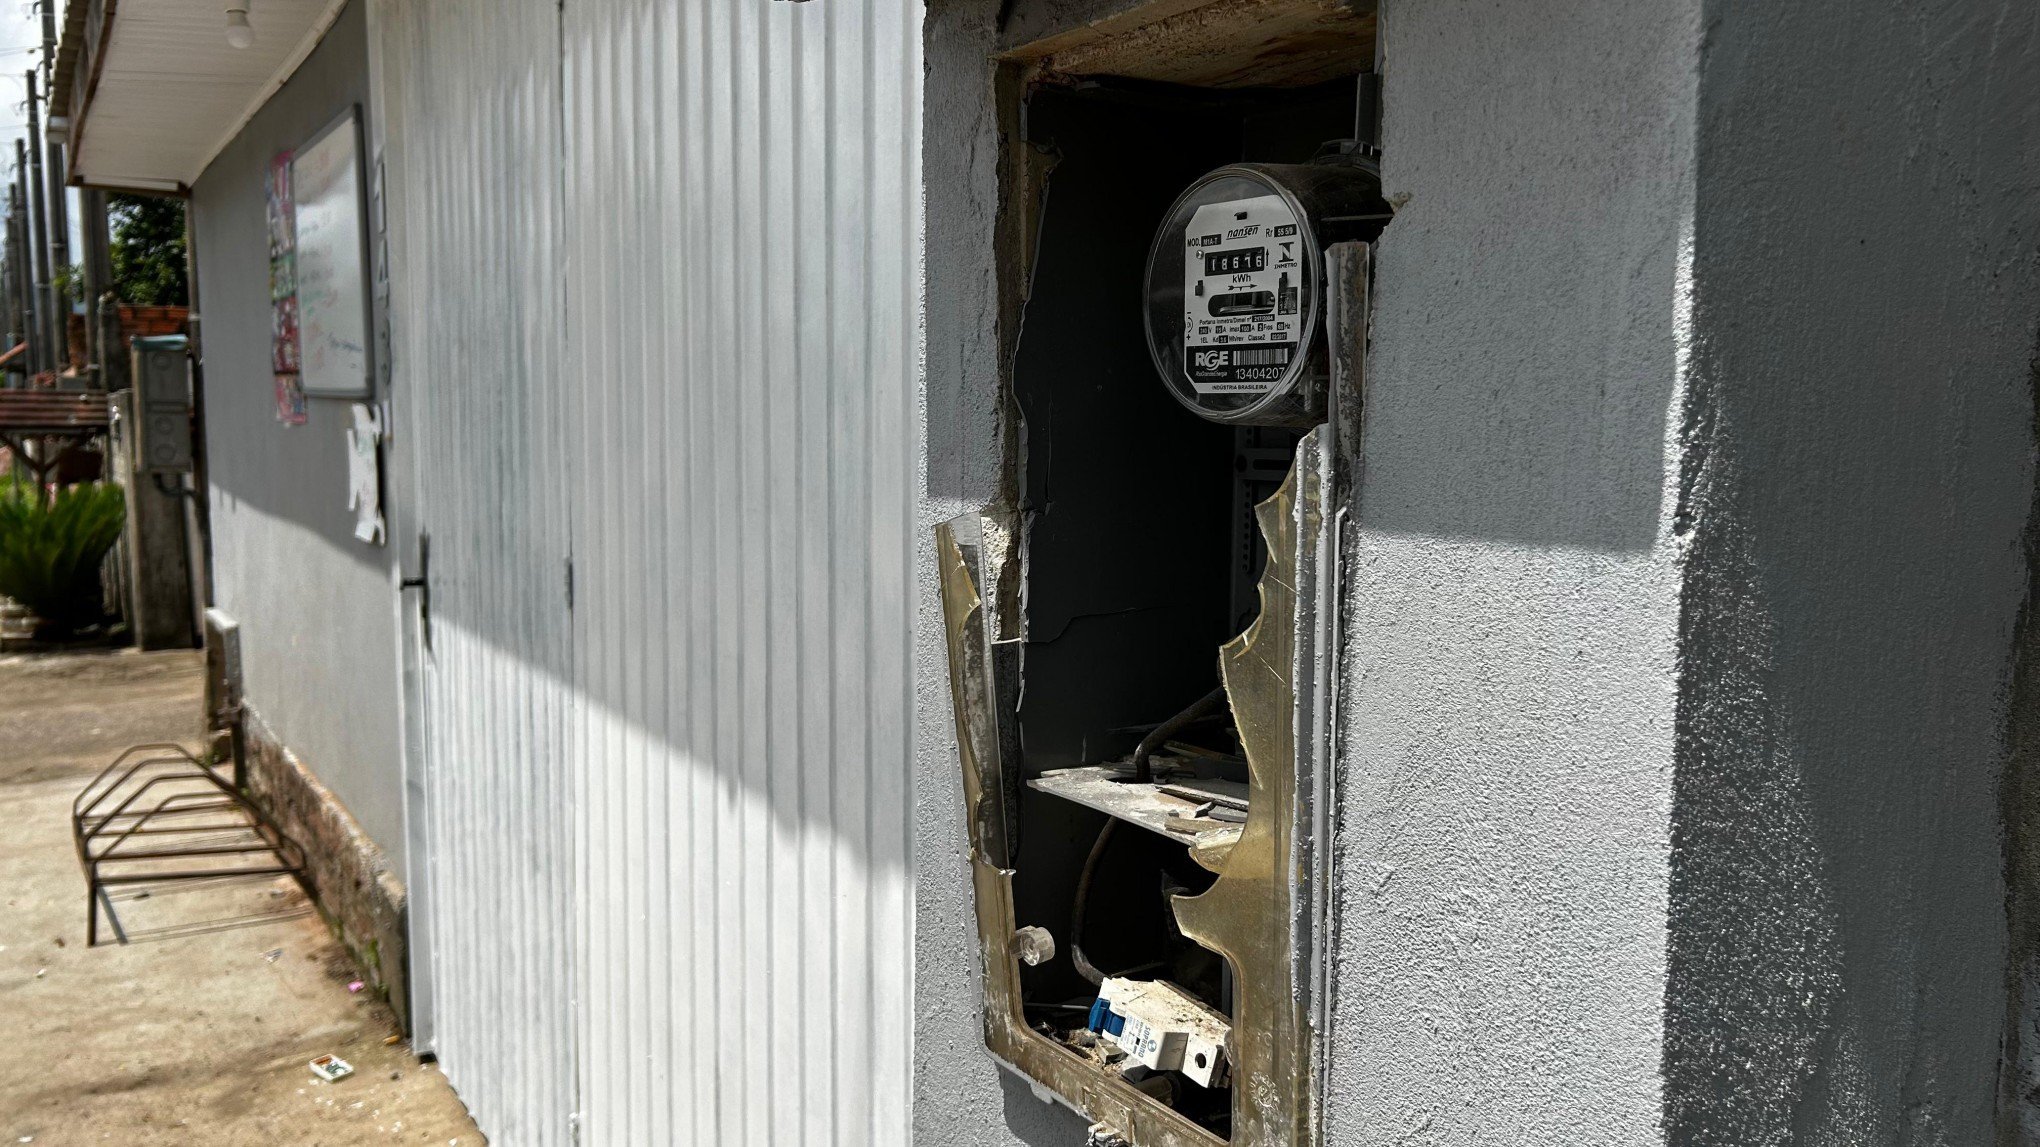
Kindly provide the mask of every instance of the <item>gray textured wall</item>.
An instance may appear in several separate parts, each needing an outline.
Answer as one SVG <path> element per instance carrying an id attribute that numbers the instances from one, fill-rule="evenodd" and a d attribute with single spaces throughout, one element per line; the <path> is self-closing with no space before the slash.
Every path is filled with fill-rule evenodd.
<path id="1" fill-rule="evenodd" d="M 1586 0 L 1532 9 L 1471 0 L 1406 0 L 1387 12 L 1384 184 L 1399 213 L 1380 245 L 1357 538 L 1346 593 L 1352 660 L 1343 670 L 1339 876 L 1344 939 L 1337 956 L 1328 1140 L 1339 1143 L 1632 1145 L 1656 1141 L 1679 598 L 1677 545 L 1661 512 L 1672 476 L 1667 418 L 1680 390 L 1681 246 L 1690 203 L 1697 5 L 1689 0 Z"/>
<path id="2" fill-rule="evenodd" d="M 2020 540 L 2033 490 L 2029 372 L 2036 314 L 2036 113 L 2036 14 L 2029 4 L 1981 4 L 1931 17 L 1892 4 L 1583 4 L 1511 15 L 1486 4 L 1405 0 L 1390 10 L 1387 183 L 1409 202 L 1383 245 L 1354 610 L 1338 1048 L 1331 1098 L 1336 1142 L 1984 1143 L 1989 1138 L 2004 998 L 2004 915 L 1996 792 L 2011 628 L 2026 580 Z"/>
<path id="3" fill-rule="evenodd" d="M 325 781 L 401 869 L 403 844 L 398 675 L 390 548 L 355 541 L 347 496 L 347 400 L 308 399 L 308 423 L 294 428 L 276 421 L 271 371 L 264 175 L 275 154 L 298 146 L 352 104 L 368 114 L 365 6 L 353 2 L 303 65 L 205 171 L 194 187 L 191 201 L 203 338 L 217 604 L 241 623 L 247 700 L 280 739 Z"/>
<path id="4" fill-rule="evenodd" d="M 1999 798 L 2013 626 L 2028 578 L 2021 538 L 2034 497 L 2032 397 L 2040 228 L 2040 8 L 2003 0 L 1928 14 L 1893 3 L 1585 0 L 1531 9 L 1480 0 L 1395 0 L 1387 15 L 1386 188 L 1402 210 L 1380 247 L 1364 474 L 1347 596 L 1353 655 L 1344 671 L 1339 944 L 1328 1143 L 1982 1143 L 1990 1138 L 2003 1018 L 2035 1010 L 2008 998 Z M 931 4 L 927 45 L 929 521 L 975 506 L 994 494 L 997 375 L 991 4 Z M 1076 1132 L 998 1076 L 979 1047 L 975 960 L 936 603 L 923 598 L 917 966 L 917 1143 L 1069 1143 Z M 1046 34 L 1086 6 L 1020 4 L 1011 39 Z"/>
<path id="5" fill-rule="evenodd" d="M 914 575 L 922 587 L 916 624 L 914 1142 L 925 1147 L 993 1147 L 1004 1144 L 1062 1147 L 1083 1142 L 1083 1120 L 1034 1098 L 1027 1086 L 996 1066 L 984 1048 L 979 967 L 944 641 L 932 538 L 934 523 L 980 508 L 996 496 L 1000 455 L 998 397 L 1001 363 L 993 229 L 997 211 L 999 134 L 991 60 L 993 5 L 973 0 L 938 0 L 927 7 L 923 174 L 925 190 L 925 501 Z"/>
<path id="6" fill-rule="evenodd" d="M 1893 2 L 1707 0 L 1708 42 L 1702 59 L 1693 271 L 1695 307 L 1681 518 L 1690 524 L 1676 781 L 1665 1081 L 1672 1143 L 1988 1143 L 2004 1010 L 2006 930 L 1997 791 L 2012 628 L 2027 582 L 2021 535 L 2034 497 L 2031 368 L 2040 302 L 2040 8 L 2025 0 L 1989 0 L 1929 11 Z"/>

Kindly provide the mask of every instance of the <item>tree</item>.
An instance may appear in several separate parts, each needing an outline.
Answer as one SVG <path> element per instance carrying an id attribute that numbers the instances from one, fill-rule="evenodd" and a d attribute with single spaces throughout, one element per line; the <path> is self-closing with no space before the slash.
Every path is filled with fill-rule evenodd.
<path id="1" fill-rule="evenodd" d="M 115 294 L 121 302 L 140 305 L 186 305 L 188 298 L 184 204 L 179 199 L 116 193 L 107 198 L 111 224 L 111 256 Z"/>

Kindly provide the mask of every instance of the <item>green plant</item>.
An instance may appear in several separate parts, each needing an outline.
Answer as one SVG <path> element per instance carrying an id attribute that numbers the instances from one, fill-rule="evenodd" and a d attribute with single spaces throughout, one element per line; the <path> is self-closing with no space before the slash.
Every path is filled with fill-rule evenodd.
<path id="1" fill-rule="evenodd" d="M 116 193 L 110 195 L 112 287 L 121 302 L 142 305 L 184 305 L 187 301 L 186 238 L 184 202 L 175 198 Z"/>
<path id="2" fill-rule="evenodd" d="M 111 483 L 92 483 L 60 488 L 52 496 L 30 483 L 15 480 L 0 485 L 0 592 L 38 614 L 48 636 L 68 635 L 102 618 L 99 565 L 121 534 L 125 518 L 124 491 Z"/>

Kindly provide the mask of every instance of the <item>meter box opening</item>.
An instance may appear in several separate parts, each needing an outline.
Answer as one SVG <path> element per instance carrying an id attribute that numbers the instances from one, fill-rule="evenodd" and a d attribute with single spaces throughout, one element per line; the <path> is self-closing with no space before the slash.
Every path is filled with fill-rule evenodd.
<path id="1" fill-rule="evenodd" d="M 1139 52 L 1096 43 L 1082 56 L 1097 72 L 1074 77 L 1058 68 L 1069 45 L 1012 52 L 1005 208 L 1030 240 L 1005 269 L 1019 309 L 1004 390 L 1010 495 L 937 529 L 938 564 L 983 973 L 986 1047 L 1004 1066 L 1090 1121 L 1093 1143 L 1126 1147 L 1304 1144 L 1317 1141 L 1325 903 L 1323 824 L 1330 757 L 1325 667 L 1336 653 L 1337 528 L 1359 408 L 1369 249 L 1393 215 L 1380 195 L 1371 15 L 1353 15 L 1337 36 L 1284 55 L 1277 73 L 1212 56 L 1212 75 L 1147 80 Z"/>

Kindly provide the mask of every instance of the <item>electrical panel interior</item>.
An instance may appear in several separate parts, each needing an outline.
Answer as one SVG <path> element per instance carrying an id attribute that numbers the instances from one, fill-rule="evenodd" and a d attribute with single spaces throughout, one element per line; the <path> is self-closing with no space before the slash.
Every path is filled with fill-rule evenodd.
<path id="1" fill-rule="evenodd" d="M 1011 502 L 941 531 L 952 679 L 971 820 L 991 1050 L 1043 1091 L 1096 1119 L 1094 1142 L 1131 1147 L 1295 1143 L 1312 1120 L 1306 1023 L 1293 1006 L 1309 962 L 1295 925 L 1311 892 L 1292 877 L 1307 838 L 1293 678 L 1313 604 L 1299 597 L 1333 467 L 1320 435 L 1334 384 L 1329 253 L 1336 244 L 1373 241 L 1390 219 L 1379 189 L 1367 78 L 1346 77 L 1303 87 L 1230 91 L 1105 82 L 1039 84 L 1026 93 L 1023 142 L 1045 174 L 1032 221 L 1029 275 L 1009 380 L 1018 440 Z"/>

